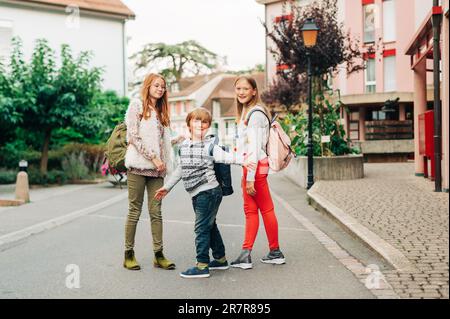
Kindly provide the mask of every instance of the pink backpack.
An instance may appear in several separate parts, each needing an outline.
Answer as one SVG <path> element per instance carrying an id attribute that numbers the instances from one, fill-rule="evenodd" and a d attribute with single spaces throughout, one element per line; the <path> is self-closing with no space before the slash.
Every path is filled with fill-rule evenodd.
<path id="1" fill-rule="evenodd" d="M 266 152 L 268 156 L 269 164 L 270 169 L 276 172 L 280 171 L 287 167 L 291 160 L 295 155 L 291 148 L 291 141 L 288 135 L 284 131 L 281 126 L 276 120 L 276 115 L 273 120 L 270 120 L 266 113 L 259 109 L 255 108 L 248 113 L 246 124 L 248 124 L 250 117 L 253 113 L 258 111 L 264 114 L 269 122 L 270 126 L 269 131 L 269 136 L 268 141 L 266 147 Z"/>

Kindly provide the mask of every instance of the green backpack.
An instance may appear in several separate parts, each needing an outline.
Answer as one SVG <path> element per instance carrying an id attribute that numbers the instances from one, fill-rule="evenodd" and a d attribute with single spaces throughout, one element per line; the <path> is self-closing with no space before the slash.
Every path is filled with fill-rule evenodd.
<path id="1" fill-rule="evenodd" d="M 118 172 L 125 172 L 128 170 L 125 166 L 125 157 L 128 145 L 126 139 L 127 129 L 126 124 L 123 122 L 117 125 L 114 129 L 106 144 L 106 150 L 105 155 L 108 160 L 109 164 L 109 168 L 114 170 Z"/>

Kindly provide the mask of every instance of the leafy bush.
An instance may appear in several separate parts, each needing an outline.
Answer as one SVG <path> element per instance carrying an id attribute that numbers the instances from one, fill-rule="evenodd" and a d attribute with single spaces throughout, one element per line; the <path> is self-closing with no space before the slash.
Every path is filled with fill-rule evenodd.
<path id="1" fill-rule="evenodd" d="M 333 96 L 333 92 L 328 92 L 328 96 L 322 93 L 316 95 L 314 99 L 312 128 L 313 134 L 313 156 L 336 156 L 359 153 L 358 150 L 349 146 L 349 141 L 346 137 L 344 128 L 340 121 L 340 102 L 332 102 L 337 97 Z M 288 114 L 280 123 L 283 128 L 290 136 L 292 140 L 291 146 L 296 154 L 302 156 L 306 156 L 308 152 L 308 114 L 305 110 L 301 110 L 296 114 Z M 322 136 L 330 136 L 330 143 L 321 143 Z"/>
<path id="2" fill-rule="evenodd" d="M 28 174 L 29 184 L 32 185 L 42 185 L 46 184 L 46 180 L 45 176 L 43 176 L 37 168 L 34 168 L 32 167 L 28 169 Z"/>
<path id="3" fill-rule="evenodd" d="M 17 171 L 11 170 L 0 169 L 0 184 L 14 184 L 16 181 Z"/>
<path id="4" fill-rule="evenodd" d="M 58 184 L 62 185 L 66 183 L 68 179 L 68 178 L 65 172 L 61 170 L 52 170 L 47 173 L 47 183 L 50 184 Z"/>
<path id="5" fill-rule="evenodd" d="M 63 158 L 62 163 L 62 167 L 65 173 L 70 180 L 78 180 L 85 179 L 89 178 L 89 169 L 86 164 L 85 153 L 82 151 L 78 153 L 75 152 L 68 155 Z"/>
<path id="6" fill-rule="evenodd" d="M 83 152 L 84 160 L 85 165 L 88 167 L 90 173 L 97 173 L 100 171 L 100 167 L 102 163 L 104 158 L 104 154 L 106 150 L 106 146 L 102 144 L 97 145 L 72 143 L 64 146 L 61 151 L 64 157 L 71 154 Z"/>
<path id="7" fill-rule="evenodd" d="M 68 178 L 65 172 L 61 170 L 49 170 L 46 176 L 42 175 L 39 169 L 33 167 L 28 170 L 29 185 L 41 185 L 54 184 L 58 184 L 62 185 L 67 183 Z"/>

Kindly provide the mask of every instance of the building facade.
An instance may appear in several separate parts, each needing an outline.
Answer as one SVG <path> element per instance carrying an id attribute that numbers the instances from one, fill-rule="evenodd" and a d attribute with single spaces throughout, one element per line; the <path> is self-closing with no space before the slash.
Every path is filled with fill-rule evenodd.
<path id="1" fill-rule="evenodd" d="M 434 180 L 436 178 L 434 168 L 435 157 L 434 152 L 434 145 L 435 125 L 434 116 L 435 110 L 433 105 L 429 105 L 426 89 L 434 80 L 429 78 L 434 68 L 433 41 L 433 16 L 442 16 L 440 50 L 441 54 L 440 65 L 440 87 L 441 117 L 442 159 L 440 164 L 442 173 L 441 177 L 443 190 L 448 192 L 449 188 L 449 58 L 448 54 L 449 50 L 449 0 L 443 0 L 438 7 L 428 6 L 426 16 L 422 18 L 406 49 L 406 54 L 410 59 L 410 68 L 414 78 L 414 90 L 415 144 L 415 172 L 417 176 L 422 176 L 429 177 Z M 428 122 L 426 119 L 426 115 L 431 115 Z"/>
<path id="2" fill-rule="evenodd" d="M 417 74 L 411 70 L 411 57 L 405 53 L 408 46 L 432 9 L 433 0 L 338 0 L 338 21 L 343 23 L 345 31 L 350 31 L 351 37 L 359 38 L 366 65 L 366 70 L 348 75 L 343 67 L 333 81 L 333 87 L 340 91 L 341 100 L 350 112 L 342 112 L 342 121 L 348 136 L 354 144 L 358 144 L 368 161 L 397 161 L 416 160 L 416 170 L 422 164 L 418 158 L 417 111 L 415 104 L 417 97 Z M 290 6 L 283 7 L 283 1 L 257 0 L 257 2 L 266 5 L 266 21 L 270 30 L 273 25 L 290 16 Z M 433 107 L 432 61 L 428 60 L 423 63 L 422 85 L 421 90 L 422 107 L 426 110 Z M 274 45 L 267 39 L 266 67 L 268 84 L 276 75 L 278 66 L 269 49 Z M 298 5 L 308 6 L 314 0 L 297 0 Z M 443 22 L 443 39 L 445 39 L 446 25 L 448 18 L 448 13 Z M 448 56 L 444 53 L 443 66 L 448 66 Z M 447 75 L 443 75 L 443 84 L 445 88 L 445 77 L 449 75 L 447 67 Z M 386 102 L 393 102 L 389 108 L 385 107 Z M 444 7 L 448 5 L 448 1 L 444 1 Z M 444 156 L 444 163 L 449 157 Z M 445 95 L 443 110 L 449 106 L 445 107 Z"/>
<path id="3" fill-rule="evenodd" d="M 135 17 L 134 13 L 119 0 L 0 0 L 0 56 L 8 57 L 11 47 L 11 39 L 19 36 L 23 43 L 23 48 L 26 60 L 30 57 L 37 39 L 43 38 L 48 40 L 50 45 L 58 55 L 62 44 L 69 44 L 75 56 L 81 51 L 90 51 L 94 54 L 90 65 L 104 68 L 103 79 L 103 89 L 108 90 L 114 90 L 120 95 L 127 95 L 126 65 L 127 61 L 126 46 L 126 21 Z"/>

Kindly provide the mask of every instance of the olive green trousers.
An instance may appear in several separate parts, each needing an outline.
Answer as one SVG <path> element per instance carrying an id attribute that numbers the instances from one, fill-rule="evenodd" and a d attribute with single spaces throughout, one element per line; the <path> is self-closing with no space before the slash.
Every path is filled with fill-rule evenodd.
<path id="1" fill-rule="evenodd" d="M 153 252 L 162 251 L 163 247 L 162 239 L 163 237 L 163 226 L 161 208 L 161 202 L 153 198 L 157 190 L 163 186 L 163 178 L 159 177 L 150 177 L 127 173 L 127 177 L 129 206 L 129 210 L 125 227 L 125 250 L 134 249 L 136 229 L 142 209 L 144 198 L 145 189 L 147 189 L 148 203 L 148 209 L 150 217 L 150 222 L 153 241 Z"/>

